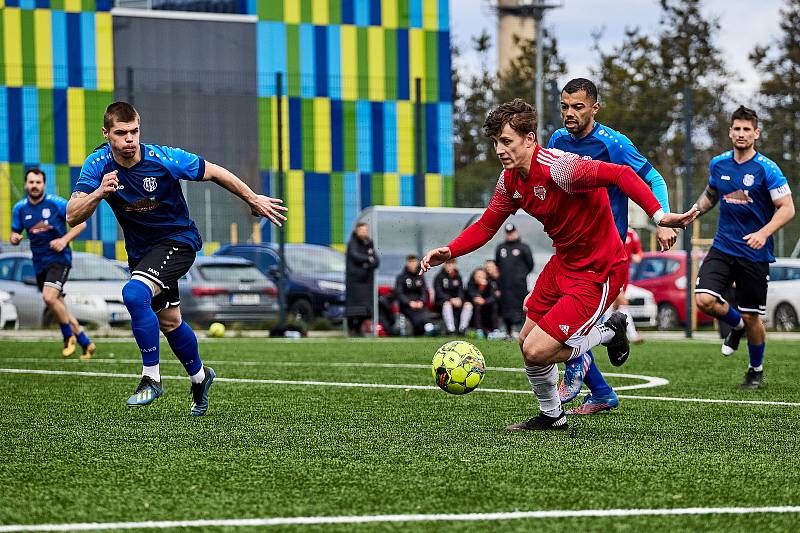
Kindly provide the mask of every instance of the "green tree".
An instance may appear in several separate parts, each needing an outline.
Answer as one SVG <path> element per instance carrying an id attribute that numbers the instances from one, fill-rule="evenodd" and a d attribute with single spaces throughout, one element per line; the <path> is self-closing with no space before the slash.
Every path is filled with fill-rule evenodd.
<path id="1" fill-rule="evenodd" d="M 762 120 L 760 125 L 762 132 L 757 148 L 775 162 L 792 182 L 795 205 L 800 207 L 800 195 L 796 180 L 800 175 L 800 32 L 800 0 L 787 0 L 785 7 L 781 11 L 780 23 L 781 33 L 771 45 L 757 46 L 750 55 L 751 62 L 763 76 L 760 87 L 761 112 Z M 796 217 L 784 230 L 785 242 L 782 235 L 778 237 L 778 253 L 788 254 L 800 236 L 800 219 Z"/>

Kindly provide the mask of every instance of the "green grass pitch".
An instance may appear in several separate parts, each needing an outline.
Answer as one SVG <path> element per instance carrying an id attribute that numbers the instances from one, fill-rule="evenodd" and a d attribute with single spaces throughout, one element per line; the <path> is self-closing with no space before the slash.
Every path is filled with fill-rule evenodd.
<path id="1" fill-rule="evenodd" d="M 162 345 L 162 375 L 182 378 L 164 380 L 165 395 L 149 407 L 128 409 L 124 402 L 139 380 L 127 377 L 8 373 L 6 369 L 131 374 L 141 371 L 134 342 L 101 342 L 94 361 L 61 360 L 59 342 L 4 342 L 0 343 L 0 491 L 0 525 L 25 524 L 360 515 L 467 513 L 556 510 L 799 506 L 800 497 L 800 368 L 796 343 L 768 342 L 763 390 L 746 392 L 738 389 L 747 365 L 746 348 L 729 358 L 721 357 L 718 344 L 686 341 L 650 342 L 636 348 L 625 367 L 611 368 L 601 347 L 596 354 L 601 370 L 669 379 L 667 386 L 618 392 L 623 396 L 618 412 L 590 417 L 571 417 L 568 432 L 507 434 L 503 427 L 536 414 L 534 396 L 483 390 L 528 391 L 525 373 L 494 368 L 522 366 L 515 343 L 477 341 L 489 367 L 481 389 L 464 396 L 451 396 L 437 389 L 351 387 L 219 380 L 212 388 L 209 413 L 201 418 L 189 417 L 189 382 L 166 344 Z M 201 353 L 220 378 L 434 386 L 428 364 L 443 339 L 355 341 L 336 339 L 287 341 L 226 338 L 201 342 Z M 727 531 L 797 531 L 800 513 L 735 515 L 544 518 L 475 522 L 424 522 L 283 526 L 270 531 L 460 531 L 465 528 L 504 531 L 712 530 Z M 795 405 L 661 401 L 631 396 L 789 402 Z M 639 385 L 643 380 L 619 377 L 609 378 L 613 386 Z"/>

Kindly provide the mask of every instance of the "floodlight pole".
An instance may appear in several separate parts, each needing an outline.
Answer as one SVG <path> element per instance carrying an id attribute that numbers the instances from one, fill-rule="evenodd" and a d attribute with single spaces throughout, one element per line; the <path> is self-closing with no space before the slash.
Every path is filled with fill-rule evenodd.
<path id="1" fill-rule="evenodd" d="M 544 77 L 543 68 L 543 33 L 542 24 L 546 10 L 563 7 L 563 1 L 543 0 L 520 0 L 515 4 L 505 4 L 502 0 L 498 0 L 495 8 L 499 16 L 508 15 L 523 18 L 532 18 L 535 23 L 535 32 L 534 36 L 536 43 L 534 104 L 538 115 L 536 134 L 536 142 L 542 145 L 543 99 L 543 81 Z"/>

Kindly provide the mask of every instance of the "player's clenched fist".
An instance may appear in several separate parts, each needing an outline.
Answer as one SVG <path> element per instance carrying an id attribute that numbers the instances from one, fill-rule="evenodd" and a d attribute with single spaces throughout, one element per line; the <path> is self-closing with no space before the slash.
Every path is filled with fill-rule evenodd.
<path id="1" fill-rule="evenodd" d="M 103 175 L 101 183 L 99 188 L 102 198 L 107 198 L 108 196 L 116 191 L 119 185 L 118 176 L 118 172 L 119 171 L 115 170 L 110 172 Z"/>
<path id="2" fill-rule="evenodd" d="M 282 222 L 287 220 L 285 216 L 280 212 L 285 212 L 289 209 L 282 205 L 283 200 L 277 198 L 273 198 L 263 195 L 257 195 L 250 204 L 252 214 L 255 216 L 267 217 L 271 222 L 277 226 L 282 226 Z"/>

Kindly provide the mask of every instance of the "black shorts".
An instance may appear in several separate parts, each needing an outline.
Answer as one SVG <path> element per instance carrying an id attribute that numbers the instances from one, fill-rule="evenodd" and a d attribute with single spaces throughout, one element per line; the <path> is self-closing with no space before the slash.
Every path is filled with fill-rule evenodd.
<path id="1" fill-rule="evenodd" d="M 151 308 L 157 313 L 169 307 L 175 307 L 180 305 L 180 299 L 178 287 L 178 280 L 188 272 L 195 260 L 196 252 L 188 245 L 175 241 L 164 241 L 157 244 L 138 262 L 129 261 L 129 265 L 132 276 L 140 276 L 156 284 L 161 288 L 161 292 L 151 300 Z"/>
<path id="2" fill-rule="evenodd" d="M 769 262 L 754 262 L 738 257 L 729 255 L 712 247 L 704 259 L 696 281 L 695 293 L 705 293 L 713 295 L 721 302 L 725 303 L 724 293 L 735 283 L 735 298 L 736 306 L 741 312 L 765 315 L 768 284 L 769 278 Z"/>
<path id="3" fill-rule="evenodd" d="M 71 266 L 60 264 L 50 264 L 42 271 L 36 273 L 37 285 L 41 293 L 45 285 L 56 289 L 63 295 L 63 286 L 67 281 Z"/>

